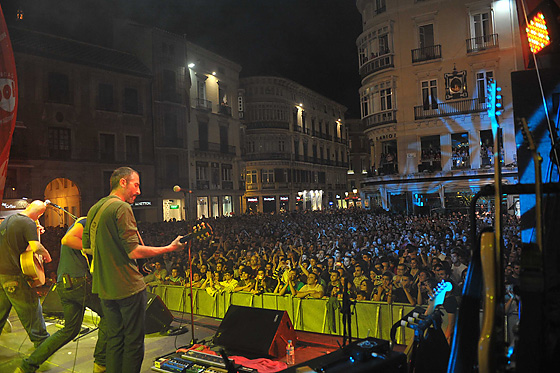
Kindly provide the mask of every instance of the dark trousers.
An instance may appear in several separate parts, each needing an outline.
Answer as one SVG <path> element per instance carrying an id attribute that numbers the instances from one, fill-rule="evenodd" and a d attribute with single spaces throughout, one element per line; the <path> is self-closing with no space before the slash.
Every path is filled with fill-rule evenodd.
<path id="1" fill-rule="evenodd" d="M 31 341 L 37 346 L 49 337 L 42 313 L 42 309 L 37 292 L 28 285 L 23 275 L 0 275 L 0 335 L 12 308 L 16 310 L 17 314 Z"/>
<path id="2" fill-rule="evenodd" d="M 139 373 L 141 369 L 144 353 L 145 316 L 147 296 L 146 289 L 136 294 L 126 298 L 118 300 L 110 300 L 102 299 L 101 301 L 107 328 L 107 346 L 106 361 L 107 373 Z"/>
<path id="3" fill-rule="evenodd" d="M 86 306 L 94 311 L 101 317 L 98 332 L 98 338 L 94 353 L 94 359 L 95 363 L 105 366 L 106 324 L 101 307 L 100 301 L 96 294 L 92 294 L 91 289 L 91 281 L 84 278 L 72 278 L 72 289 L 65 289 L 63 283 L 57 283 L 57 289 L 63 309 L 64 315 L 64 327 L 51 336 L 46 340 L 27 358 L 23 360 L 22 369 L 27 373 L 35 372 L 44 361 L 66 344 L 78 335 L 81 329 Z"/>

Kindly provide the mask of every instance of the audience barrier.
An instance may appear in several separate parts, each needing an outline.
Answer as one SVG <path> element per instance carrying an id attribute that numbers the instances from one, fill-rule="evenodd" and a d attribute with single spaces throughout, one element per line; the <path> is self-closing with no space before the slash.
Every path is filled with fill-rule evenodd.
<path id="1" fill-rule="evenodd" d="M 290 295 L 280 296 L 276 294 L 268 293 L 257 295 L 246 292 L 237 292 L 233 293 L 223 292 L 211 296 L 203 289 L 193 289 L 193 300 L 194 314 L 222 319 L 231 303 L 235 305 L 287 311 L 296 330 L 343 336 L 342 317 L 340 310 L 341 301 L 336 301 L 325 298 L 321 299 L 305 299 L 295 298 Z M 372 337 L 389 340 L 392 326 L 415 307 L 403 304 L 388 304 L 384 302 L 360 301 L 351 307 L 352 314 L 351 325 L 353 338 L 361 338 Z M 160 296 L 170 311 L 190 313 L 191 309 L 190 296 L 190 289 L 185 287 L 166 285 L 161 285 L 153 288 L 152 292 Z M 411 328 L 401 327 L 397 330 L 396 341 L 400 344 L 405 344 L 414 336 L 414 332 Z M 445 331 L 447 319 L 444 315 L 442 327 Z"/>

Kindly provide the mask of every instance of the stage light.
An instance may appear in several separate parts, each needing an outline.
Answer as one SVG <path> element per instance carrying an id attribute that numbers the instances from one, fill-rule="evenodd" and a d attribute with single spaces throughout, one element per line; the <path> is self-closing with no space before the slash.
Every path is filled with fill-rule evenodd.
<path id="1" fill-rule="evenodd" d="M 539 52 L 544 48 L 549 45 L 551 42 L 547 25 L 547 20 L 542 12 L 538 12 L 529 22 L 529 23 L 526 27 L 526 32 L 527 38 L 531 52 L 535 54 Z"/>

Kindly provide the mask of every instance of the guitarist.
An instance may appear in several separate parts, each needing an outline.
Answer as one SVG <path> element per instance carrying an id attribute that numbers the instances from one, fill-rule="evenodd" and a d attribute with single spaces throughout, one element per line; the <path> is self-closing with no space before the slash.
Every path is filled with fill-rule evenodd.
<path id="1" fill-rule="evenodd" d="M 51 261 L 50 254 L 39 241 L 38 226 L 36 222 L 46 210 L 46 205 L 43 201 L 35 200 L 22 212 L 11 216 L 0 224 L 0 333 L 1 333 L 12 308 L 15 308 L 22 324 L 36 347 L 49 337 L 42 313 L 42 309 L 37 292 L 28 284 L 20 266 L 20 255 L 29 247 L 34 253 L 42 255 L 43 259 L 47 263 Z"/>
<path id="2" fill-rule="evenodd" d="M 89 210 L 82 238 L 82 247 L 93 252 L 92 270 L 93 278 L 93 293 L 97 294 L 101 300 L 102 309 L 107 326 L 106 365 L 107 372 L 116 373 L 131 373 L 140 372 L 144 354 L 145 315 L 147 298 L 146 285 L 134 259 L 153 257 L 168 252 L 184 248 L 186 243 L 180 243 L 181 235 L 174 239 L 169 245 L 160 247 L 144 246 L 140 241 L 136 221 L 131 206 L 140 192 L 140 181 L 138 172 L 129 167 L 120 167 L 113 172 L 110 179 L 111 189 L 110 195 L 101 199 Z"/>
<path id="3" fill-rule="evenodd" d="M 60 259 L 57 272 L 57 282 L 56 289 L 60 298 L 64 313 L 64 327 L 51 336 L 34 351 L 29 357 L 25 358 L 16 373 L 32 373 L 37 371 L 42 363 L 58 350 L 77 336 L 81 329 L 86 306 L 96 312 L 100 317 L 98 336 L 94 353 L 94 373 L 101 373 L 106 371 L 105 366 L 106 326 L 99 298 L 91 292 L 92 282 L 87 255 L 82 250 L 82 239 L 83 229 L 86 223 L 86 217 L 81 217 L 71 226 L 61 240 Z"/>

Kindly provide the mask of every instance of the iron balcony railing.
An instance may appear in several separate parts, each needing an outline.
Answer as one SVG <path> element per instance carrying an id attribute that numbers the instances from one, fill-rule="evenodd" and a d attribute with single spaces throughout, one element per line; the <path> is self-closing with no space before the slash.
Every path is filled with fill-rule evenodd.
<path id="1" fill-rule="evenodd" d="M 366 128 L 370 128 L 386 124 L 392 123 L 396 123 L 396 110 L 390 110 L 381 112 L 374 113 L 362 119 L 364 123 Z"/>
<path id="2" fill-rule="evenodd" d="M 432 118 L 475 113 L 486 111 L 486 103 L 482 102 L 478 99 L 466 99 L 464 100 L 446 102 L 441 102 L 435 107 L 431 105 L 427 106 L 421 105 L 414 107 L 414 115 L 416 120 Z"/>
<path id="3" fill-rule="evenodd" d="M 472 53 L 495 48 L 499 47 L 498 38 L 498 34 L 491 34 L 468 39 L 466 41 L 467 53 Z"/>
<path id="4" fill-rule="evenodd" d="M 436 45 L 415 49 L 411 50 L 412 56 L 412 63 L 420 62 L 438 59 L 442 58 L 441 49 L 441 45 Z"/>
<path id="5" fill-rule="evenodd" d="M 382 70 L 394 67 L 394 54 L 384 54 L 379 56 L 375 56 L 370 59 L 363 64 L 362 65 L 359 70 L 360 76 L 363 78 L 369 75 L 377 72 Z"/>

